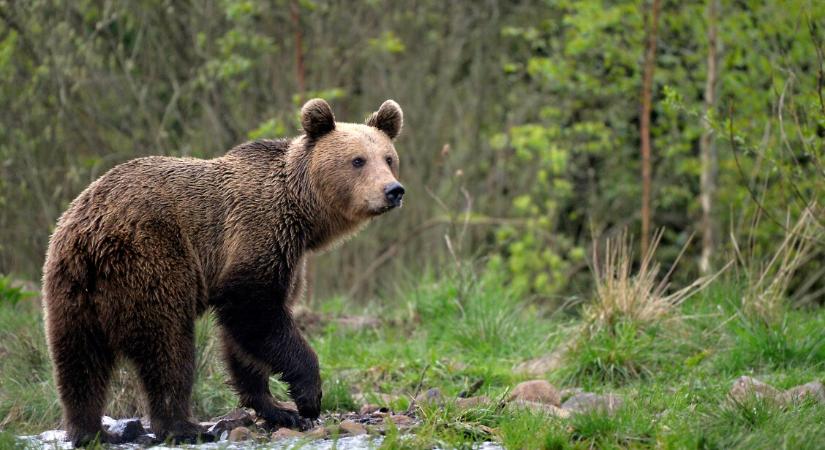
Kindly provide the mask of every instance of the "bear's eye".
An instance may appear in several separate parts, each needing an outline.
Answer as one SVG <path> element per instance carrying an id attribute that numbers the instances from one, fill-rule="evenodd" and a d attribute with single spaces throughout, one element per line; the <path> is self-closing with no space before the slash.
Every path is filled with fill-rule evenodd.
<path id="1" fill-rule="evenodd" d="M 359 168 L 365 165 L 366 161 L 362 158 L 361 157 L 357 157 L 353 159 L 352 162 L 353 167 L 358 168 Z"/>
<path id="2" fill-rule="evenodd" d="M 392 166 L 393 162 L 393 158 L 391 157 L 386 157 L 386 163 L 390 166 Z"/>

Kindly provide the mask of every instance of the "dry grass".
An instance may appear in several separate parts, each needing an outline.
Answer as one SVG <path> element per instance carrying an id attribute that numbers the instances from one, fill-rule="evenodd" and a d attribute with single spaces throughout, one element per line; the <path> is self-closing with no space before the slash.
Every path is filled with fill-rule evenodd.
<path id="1" fill-rule="evenodd" d="M 742 310 L 749 317 L 771 323 L 778 321 L 785 306 L 787 290 L 797 270 L 809 260 L 815 240 L 815 231 L 819 230 L 814 215 L 815 205 L 811 204 L 805 209 L 796 222 L 792 223 L 789 216 L 786 220 L 786 233 L 781 243 L 767 261 L 759 263 L 754 256 L 744 257 L 734 238 L 733 242 L 735 251 L 747 282 L 745 292 L 742 298 Z"/>
<path id="2" fill-rule="evenodd" d="M 584 309 L 585 323 L 593 330 L 612 328 L 621 321 L 629 321 L 641 326 L 661 320 L 667 317 L 673 318 L 675 307 L 709 284 L 718 274 L 700 278 L 684 288 L 669 293 L 669 278 L 684 252 L 686 245 L 669 271 L 660 279 L 661 265 L 655 261 L 654 256 L 662 237 L 663 230 L 659 230 L 654 236 L 646 254 L 642 255 L 639 268 L 633 271 L 633 260 L 632 241 L 624 231 L 616 238 L 608 238 L 605 242 L 603 255 L 599 253 L 598 246 L 594 239 L 592 262 L 592 269 L 596 291 L 596 300 Z"/>

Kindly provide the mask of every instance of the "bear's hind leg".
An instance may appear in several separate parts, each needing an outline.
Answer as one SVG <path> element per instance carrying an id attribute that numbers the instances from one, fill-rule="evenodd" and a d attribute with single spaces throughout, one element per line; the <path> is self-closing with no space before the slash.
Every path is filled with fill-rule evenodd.
<path id="1" fill-rule="evenodd" d="M 64 420 L 68 438 L 75 447 L 84 446 L 96 440 L 102 443 L 118 443 L 116 438 L 102 430 L 101 419 L 105 405 L 108 387 L 115 360 L 114 356 L 99 326 L 86 323 L 79 317 L 50 312 L 48 316 L 49 344 L 54 362 L 56 383 L 64 411 Z"/>
<path id="2" fill-rule="evenodd" d="M 184 442 L 211 441 L 212 437 L 198 424 L 191 420 L 190 406 L 191 392 L 194 376 L 195 347 L 194 342 L 194 324 L 192 320 L 172 324 L 144 334 L 145 339 L 140 339 L 131 346 L 128 357 L 136 367 L 148 401 L 152 430 L 158 438 L 165 441 Z"/>

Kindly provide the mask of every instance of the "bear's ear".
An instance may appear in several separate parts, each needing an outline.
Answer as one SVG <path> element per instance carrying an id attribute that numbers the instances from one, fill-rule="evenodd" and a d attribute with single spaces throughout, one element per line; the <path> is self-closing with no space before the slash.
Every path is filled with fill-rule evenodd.
<path id="1" fill-rule="evenodd" d="M 303 128 L 308 136 L 314 138 L 320 137 L 335 129 L 335 119 L 330 106 L 325 100 L 318 98 L 308 100 L 301 109 L 301 123 Z"/>
<path id="2" fill-rule="evenodd" d="M 368 125 L 377 128 L 387 134 L 391 139 L 395 139 L 399 134 L 403 126 L 403 113 L 398 103 L 392 100 L 386 100 L 380 107 L 378 111 L 372 113 L 365 123 Z"/>

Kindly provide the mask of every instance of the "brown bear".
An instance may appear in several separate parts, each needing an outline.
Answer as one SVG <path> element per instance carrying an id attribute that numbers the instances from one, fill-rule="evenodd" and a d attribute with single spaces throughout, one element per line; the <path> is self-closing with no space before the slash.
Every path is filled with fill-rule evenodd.
<path id="1" fill-rule="evenodd" d="M 191 417 L 190 400 L 195 365 L 194 320 L 208 310 L 213 310 L 221 330 L 226 365 L 242 406 L 252 408 L 272 426 L 301 427 L 319 416 L 322 393 L 318 359 L 294 325 L 289 307 L 302 292 L 304 257 L 356 232 L 370 219 L 401 205 L 404 188 L 397 180 L 399 163 L 393 141 L 402 129 L 402 111 L 396 102 L 388 99 L 364 124 L 336 123 L 328 103 L 315 98 L 304 105 L 300 114 L 304 134 L 291 140 L 262 140 L 238 145 L 223 156 L 211 160 L 165 157 L 142 157 L 116 166 L 84 190 L 62 215 L 51 238 L 44 268 L 43 294 L 48 342 L 69 440 L 80 446 L 96 438 L 108 443 L 117 439 L 102 430 L 101 419 L 111 373 L 117 360 L 123 357 L 135 367 L 146 397 L 152 429 L 159 439 L 190 440 L 209 438 Z M 298 407 L 298 413 L 277 407 L 268 389 L 268 376 L 280 373 Z"/>

